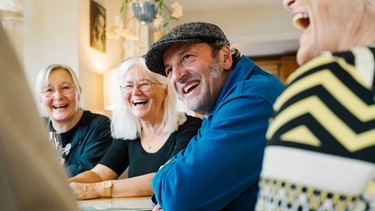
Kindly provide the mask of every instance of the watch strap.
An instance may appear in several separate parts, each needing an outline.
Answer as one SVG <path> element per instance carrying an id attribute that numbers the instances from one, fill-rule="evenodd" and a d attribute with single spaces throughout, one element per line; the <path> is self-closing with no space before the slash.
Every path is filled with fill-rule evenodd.
<path id="1" fill-rule="evenodd" d="M 105 192 L 105 197 L 110 198 L 112 197 L 112 182 L 108 181 L 104 181 L 103 184 L 103 185 Z"/>

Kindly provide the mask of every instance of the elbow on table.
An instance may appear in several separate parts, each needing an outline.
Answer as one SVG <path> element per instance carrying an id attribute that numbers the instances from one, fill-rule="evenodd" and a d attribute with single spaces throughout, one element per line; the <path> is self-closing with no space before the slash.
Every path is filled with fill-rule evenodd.
<path id="1" fill-rule="evenodd" d="M 163 210 L 177 210 L 181 211 L 188 210 L 196 210 L 197 208 L 196 204 L 191 204 L 189 200 L 178 200 L 176 201 L 172 198 L 169 199 L 165 201 L 161 204 L 160 205 Z"/>
<path id="2" fill-rule="evenodd" d="M 186 210 L 195 210 L 196 208 L 196 204 L 195 200 L 191 200 L 191 196 L 183 194 L 178 191 L 170 192 L 166 192 L 160 191 L 159 193 L 156 189 L 155 193 L 156 199 L 160 206 L 163 210 L 177 210 L 181 211 Z"/>

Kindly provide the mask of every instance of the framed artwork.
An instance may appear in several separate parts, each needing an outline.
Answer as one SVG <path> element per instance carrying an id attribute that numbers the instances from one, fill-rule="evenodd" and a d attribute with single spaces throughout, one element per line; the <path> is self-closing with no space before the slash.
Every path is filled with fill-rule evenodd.
<path id="1" fill-rule="evenodd" d="M 90 0 L 90 46 L 95 49 L 102 52 L 105 52 L 106 48 L 106 13 L 105 8 L 93 0 Z"/>

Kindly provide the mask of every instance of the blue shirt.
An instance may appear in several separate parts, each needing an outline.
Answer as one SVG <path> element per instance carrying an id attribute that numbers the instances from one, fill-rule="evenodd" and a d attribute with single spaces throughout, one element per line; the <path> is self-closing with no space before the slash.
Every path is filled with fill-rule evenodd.
<path id="1" fill-rule="evenodd" d="M 195 137 L 190 141 L 188 146 L 174 157 L 158 171 L 151 184 L 154 190 L 156 199 L 162 208 L 167 211 L 172 210 L 253 210 L 256 202 L 258 191 L 258 182 L 260 175 L 264 150 L 266 143 L 265 135 L 269 120 L 273 112 L 272 106 L 276 99 L 281 93 L 284 87 L 281 81 L 274 76 L 264 71 L 248 58 L 242 56 L 225 85 L 211 113 L 203 119 L 202 126 Z"/>

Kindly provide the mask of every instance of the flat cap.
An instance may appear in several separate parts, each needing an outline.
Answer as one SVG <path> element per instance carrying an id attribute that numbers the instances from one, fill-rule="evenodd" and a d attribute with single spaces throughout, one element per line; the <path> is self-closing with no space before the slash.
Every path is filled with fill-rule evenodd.
<path id="1" fill-rule="evenodd" d="M 215 25 L 210 23 L 200 22 L 190 22 L 177 26 L 157 41 L 151 45 L 146 55 L 146 64 L 149 69 L 154 72 L 165 76 L 163 57 L 165 50 L 173 44 L 180 43 L 197 43 L 204 42 L 210 44 L 221 44 L 219 45 L 231 44 L 227 38 L 224 33 L 219 27 Z"/>

